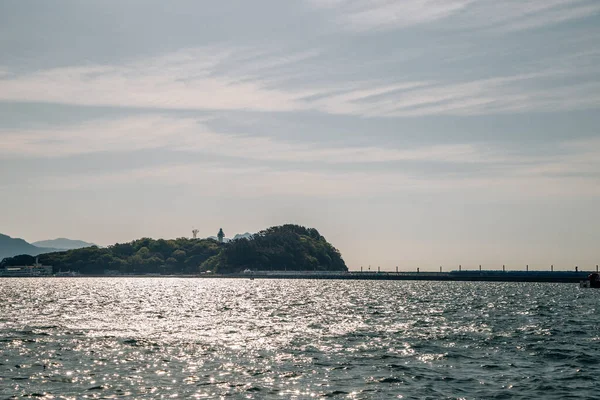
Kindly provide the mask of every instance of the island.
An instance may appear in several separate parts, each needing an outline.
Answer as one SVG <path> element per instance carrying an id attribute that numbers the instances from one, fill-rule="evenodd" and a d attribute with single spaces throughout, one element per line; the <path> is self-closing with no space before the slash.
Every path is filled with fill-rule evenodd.
<path id="1" fill-rule="evenodd" d="M 65 251 L 44 253 L 37 256 L 23 255 L 6 258 L 0 262 L 0 268 L 38 264 L 52 266 L 53 274 L 70 273 L 85 275 L 141 275 L 150 274 L 167 275 L 234 274 L 253 271 L 279 271 L 346 272 L 348 269 L 339 251 L 328 242 L 316 229 L 290 224 L 269 228 L 252 235 L 241 237 L 225 242 L 220 239 L 209 239 L 181 238 L 168 240 L 144 238 L 127 243 L 118 243 L 104 248 L 93 246 Z"/>

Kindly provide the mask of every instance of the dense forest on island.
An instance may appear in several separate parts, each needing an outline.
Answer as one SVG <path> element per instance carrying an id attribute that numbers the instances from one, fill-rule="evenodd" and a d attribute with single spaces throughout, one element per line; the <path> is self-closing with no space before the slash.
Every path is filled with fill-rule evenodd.
<path id="1" fill-rule="evenodd" d="M 69 271 L 78 272 L 82 274 L 91 274 L 100 275 L 105 273 L 138 274 L 156 273 L 161 274 L 192 274 L 198 272 L 198 266 L 211 257 L 218 254 L 222 245 L 215 240 L 207 239 L 196 240 L 184 238 L 170 240 L 144 238 L 127 243 L 120 243 L 104 248 L 95 246 L 72 250 L 42 254 L 38 256 L 40 264 L 53 266 L 54 273 Z M 0 266 L 30 265 L 35 261 L 35 257 L 22 255 L 2 260 Z"/>
<path id="2" fill-rule="evenodd" d="M 314 228 L 307 228 L 296 225 L 284 225 L 282 226 L 272 227 L 253 235 L 249 238 L 241 238 L 227 243 L 219 253 L 205 262 L 201 267 L 222 273 L 233 273 L 249 269 L 253 271 L 262 270 L 313 271 L 348 271 L 339 251 L 335 248 Z"/>
<path id="3" fill-rule="evenodd" d="M 112 274 L 195 274 L 201 272 L 228 273 L 242 272 L 247 269 L 255 271 L 277 270 L 300 271 L 348 271 L 338 250 L 325 240 L 316 229 L 293 225 L 270 227 L 247 238 L 239 238 L 226 243 L 220 243 L 213 239 L 195 239 L 181 238 L 168 240 L 144 238 L 127 243 L 120 243 L 104 248 L 94 246 L 66 251 L 49 253 L 39 255 L 39 263 L 53 266 L 54 273 L 69 271 L 93 275 Z M 9 266 L 34 264 L 35 258 L 27 254 L 3 259 L 0 263 L 0 268 Z"/>

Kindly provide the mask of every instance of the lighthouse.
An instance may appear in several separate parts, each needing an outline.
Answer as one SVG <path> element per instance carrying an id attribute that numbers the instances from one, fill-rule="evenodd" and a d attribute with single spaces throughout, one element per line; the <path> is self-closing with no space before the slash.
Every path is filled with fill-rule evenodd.
<path id="1" fill-rule="evenodd" d="M 218 242 L 223 243 L 223 242 L 225 235 L 221 227 L 217 235 L 218 241 Z"/>

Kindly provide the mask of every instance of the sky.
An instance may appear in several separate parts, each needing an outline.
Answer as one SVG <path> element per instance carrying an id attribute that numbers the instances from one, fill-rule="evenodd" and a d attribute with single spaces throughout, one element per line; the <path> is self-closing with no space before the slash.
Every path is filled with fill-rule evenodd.
<path id="1" fill-rule="evenodd" d="M 32 241 L 64 237 L 108 245 L 144 237 L 167 238 L 190 236 L 193 226 L 206 238 L 222 228 L 228 237 L 290 222 L 315 228 L 340 250 L 349 268 L 425 270 L 468 268 L 507 269 L 590 268 L 600 263 L 600 2 L 596 0 L 280 0 L 166 1 L 151 0 L 55 1 L 0 0 L 0 233 Z"/>

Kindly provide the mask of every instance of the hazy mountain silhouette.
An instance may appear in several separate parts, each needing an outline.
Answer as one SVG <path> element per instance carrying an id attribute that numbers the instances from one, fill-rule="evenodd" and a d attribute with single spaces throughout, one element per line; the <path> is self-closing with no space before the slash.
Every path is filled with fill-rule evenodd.
<path id="1" fill-rule="evenodd" d="M 79 240 L 73 240 L 65 238 L 56 238 L 58 239 L 38 241 L 31 243 L 33 245 L 37 247 L 43 247 L 59 249 L 69 250 L 95 246 L 95 244 Z"/>
<path id="2" fill-rule="evenodd" d="M 0 234 L 0 260 L 17 255 L 27 254 L 28 255 L 35 256 L 39 254 L 52 252 L 60 250 L 55 248 L 39 247 L 33 245 L 20 238 L 12 238 L 6 235 Z"/>

